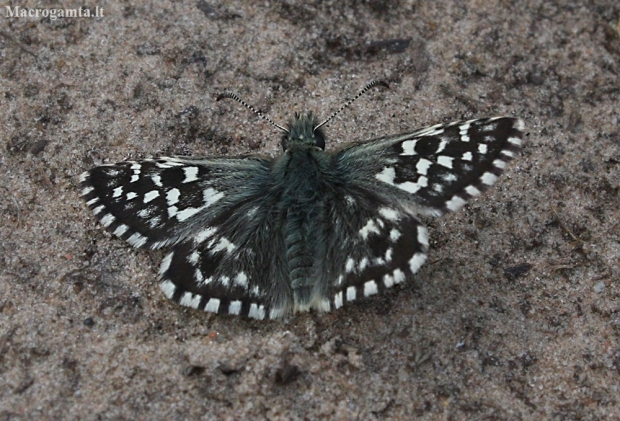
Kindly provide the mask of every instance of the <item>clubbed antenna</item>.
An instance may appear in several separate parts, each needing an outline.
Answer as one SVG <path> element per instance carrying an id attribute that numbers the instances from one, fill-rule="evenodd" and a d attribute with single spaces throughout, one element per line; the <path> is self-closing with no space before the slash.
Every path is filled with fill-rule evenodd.
<path id="1" fill-rule="evenodd" d="M 367 92 L 367 91 L 376 86 L 382 86 L 388 88 L 390 87 L 386 82 L 378 80 L 374 80 L 369 83 L 354 97 L 342 106 L 324 121 L 316 126 L 313 130 L 316 130 L 326 124 L 337 115 L 352 104 L 356 100 Z"/>
<path id="2" fill-rule="evenodd" d="M 285 133 L 289 133 L 289 130 L 279 125 L 272 120 L 261 112 L 257 110 L 251 105 L 248 104 L 235 94 L 231 92 L 225 92 L 221 94 L 215 99 L 218 101 L 222 99 L 229 98 L 235 100 L 258 116 L 258 117 L 263 119 L 267 121 L 277 128 L 285 132 Z"/>

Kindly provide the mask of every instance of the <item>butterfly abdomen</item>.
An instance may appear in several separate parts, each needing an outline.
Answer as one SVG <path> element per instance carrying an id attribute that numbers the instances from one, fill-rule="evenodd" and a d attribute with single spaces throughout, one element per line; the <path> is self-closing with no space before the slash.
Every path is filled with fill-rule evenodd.
<path id="1" fill-rule="evenodd" d="M 297 145 L 292 148 L 281 158 L 285 163 L 279 167 L 285 173 L 283 181 L 284 188 L 281 200 L 281 214 L 283 218 L 283 235 L 286 251 L 286 258 L 290 284 L 293 291 L 295 308 L 299 310 L 306 310 L 311 306 L 317 281 L 316 270 L 317 255 L 324 248 L 321 244 L 322 235 L 321 230 L 325 225 L 326 205 L 326 181 L 324 175 L 324 168 L 327 161 L 324 153 L 311 146 Z"/>

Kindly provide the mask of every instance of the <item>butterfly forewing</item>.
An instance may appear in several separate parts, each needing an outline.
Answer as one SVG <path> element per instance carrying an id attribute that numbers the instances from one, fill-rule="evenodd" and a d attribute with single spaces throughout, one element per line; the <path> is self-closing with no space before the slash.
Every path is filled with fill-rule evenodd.
<path id="1" fill-rule="evenodd" d="M 248 178 L 256 182 L 268 178 L 270 161 L 257 158 L 224 158 L 216 159 L 176 157 L 163 157 L 152 160 L 131 161 L 97 167 L 81 176 L 82 193 L 87 203 L 106 228 L 135 247 L 160 248 L 174 244 L 194 234 L 220 214 L 231 210 L 236 204 L 258 196 L 267 182 L 248 184 Z"/>
<path id="2" fill-rule="evenodd" d="M 363 173 L 365 178 L 357 176 L 351 179 L 359 183 L 378 184 L 386 195 L 396 195 L 392 200 L 409 203 L 416 208 L 411 211 L 438 216 L 446 212 L 458 210 L 471 198 L 479 195 L 494 183 L 512 158 L 519 152 L 522 140 L 523 122 L 519 119 L 504 117 L 495 117 L 433 126 L 411 133 L 381 138 L 362 144 L 354 145 L 341 151 L 338 159 L 343 167 L 354 167 L 357 175 Z"/>

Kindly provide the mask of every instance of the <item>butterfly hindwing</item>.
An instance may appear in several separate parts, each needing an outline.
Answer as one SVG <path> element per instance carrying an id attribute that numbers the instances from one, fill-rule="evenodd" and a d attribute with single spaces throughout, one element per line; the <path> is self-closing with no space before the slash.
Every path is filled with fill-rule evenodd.
<path id="1" fill-rule="evenodd" d="M 322 293 L 329 299 L 330 305 L 327 309 L 337 309 L 346 303 L 379 293 L 410 278 L 419 268 L 426 259 L 428 248 L 428 237 L 426 229 L 420 221 L 396 203 L 389 203 L 376 192 L 358 187 L 351 187 L 341 198 L 329 206 L 328 212 L 330 224 L 325 230 L 327 248 L 317 271 L 317 287 L 326 286 Z"/>

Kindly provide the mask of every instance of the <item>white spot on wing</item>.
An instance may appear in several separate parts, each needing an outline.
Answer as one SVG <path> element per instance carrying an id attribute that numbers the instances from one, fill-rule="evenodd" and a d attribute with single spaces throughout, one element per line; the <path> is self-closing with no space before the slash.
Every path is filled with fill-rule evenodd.
<path id="1" fill-rule="evenodd" d="M 166 194 L 166 199 L 168 206 L 171 206 L 176 204 L 177 203 L 180 196 L 180 190 L 176 188 L 171 188 Z"/>
<path id="2" fill-rule="evenodd" d="M 108 213 L 100 219 L 100 222 L 106 227 L 110 226 L 115 220 L 116 218 L 112 215 Z"/>
<path id="3" fill-rule="evenodd" d="M 162 184 L 160 175 L 156 174 L 152 174 L 154 175 L 151 175 L 151 179 L 155 185 L 155 186 L 159 187 L 163 187 L 163 184 Z"/>
<path id="4" fill-rule="evenodd" d="M 503 169 L 507 166 L 506 162 L 499 159 L 497 159 L 493 161 L 493 164 L 496 168 Z"/>
<path id="5" fill-rule="evenodd" d="M 442 155 L 437 158 L 437 162 L 438 164 L 450 169 L 454 168 L 453 167 L 453 161 L 454 159 L 455 158 Z"/>
<path id="6" fill-rule="evenodd" d="M 390 274 L 386 274 L 383 278 L 383 282 L 385 286 L 385 287 L 389 288 L 395 284 L 394 278 Z"/>
<path id="7" fill-rule="evenodd" d="M 158 190 L 154 190 L 147 192 L 144 196 L 143 203 L 148 203 L 153 200 L 157 198 L 160 194 Z"/>
<path id="8" fill-rule="evenodd" d="M 343 295 L 342 291 L 339 291 L 334 297 L 334 305 L 335 309 L 342 307 L 343 303 Z"/>
<path id="9" fill-rule="evenodd" d="M 176 286 L 170 281 L 166 280 L 160 283 L 160 288 L 166 296 L 170 299 L 172 299 L 176 290 Z"/>
<path id="10" fill-rule="evenodd" d="M 193 265 L 195 265 L 198 263 L 200 256 L 201 255 L 197 252 L 199 251 L 194 251 L 187 257 L 187 261 Z"/>
<path id="11" fill-rule="evenodd" d="M 516 146 L 521 146 L 522 142 L 522 139 L 517 137 L 510 137 L 506 140 L 508 140 L 508 142 Z"/>
<path id="12" fill-rule="evenodd" d="M 402 235 L 401 232 L 394 228 L 394 229 L 391 230 L 390 234 L 390 238 L 392 242 L 396 242 L 401 236 Z"/>
<path id="13" fill-rule="evenodd" d="M 391 221 L 395 221 L 399 219 L 400 212 L 399 214 L 399 212 L 395 210 L 390 208 L 383 207 L 379 209 L 379 213 L 386 219 Z"/>
<path id="14" fill-rule="evenodd" d="M 204 198 L 205 204 L 202 208 L 207 207 L 220 200 L 224 195 L 223 193 L 219 192 L 212 188 L 209 188 L 204 191 Z"/>
<path id="15" fill-rule="evenodd" d="M 119 237 L 121 237 L 124 233 L 128 231 L 129 227 L 127 225 L 123 224 L 122 224 L 118 226 L 113 233 L 115 235 Z"/>
<path id="16" fill-rule="evenodd" d="M 480 127 L 479 130 L 482 132 L 489 132 L 495 130 L 497 126 L 497 123 L 487 123 L 487 124 Z"/>
<path id="17" fill-rule="evenodd" d="M 467 151 L 469 152 L 465 152 L 462 156 L 462 160 L 467 161 L 471 161 L 473 160 L 473 156 L 471 152 Z"/>
<path id="18" fill-rule="evenodd" d="M 418 192 L 421 188 L 426 187 L 428 187 L 428 178 L 424 176 L 420 176 L 417 181 L 418 182 L 412 183 L 414 182 L 405 182 L 398 184 L 396 184 L 397 187 L 403 190 L 413 194 Z"/>
<path id="19" fill-rule="evenodd" d="M 148 208 L 144 208 L 137 212 L 137 215 L 142 218 L 145 219 L 149 217 L 153 212 L 153 208 L 151 207 L 146 207 Z"/>
<path id="20" fill-rule="evenodd" d="M 346 273 L 350 273 L 353 271 L 355 264 L 355 263 L 354 259 L 350 258 L 348 258 L 346 263 L 345 268 Z"/>
<path id="21" fill-rule="evenodd" d="M 416 170 L 419 174 L 423 175 L 427 175 L 427 170 L 431 167 L 432 163 L 432 162 L 426 159 L 422 158 L 423 159 L 420 159 L 416 165 Z"/>
<path id="22" fill-rule="evenodd" d="M 199 171 L 198 167 L 192 166 L 190 167 L 184 167 L 183 170 L 185 175 L 185 179 L 181 182 L 183 183 L 187 183 L 192 182 L 198 180 L 197 176 Z"/>
<path id="23" fill-rule="evenodd" d="M 324 312 L 329 312 L 331 309 L 331 305 L 329 301 L 330 300 L 324 299 L 317 302 L 314 307 L 319 311 Z"/>
<path id="24" fill-rule="evenodd" d="M 525 125 L 523 121 L 524 120 L 518 119 L 517 120 L 514 127 L 518 130 L 522 131 L 525 129 Z"/>
<path id="25" fill-rule="evenodd" d="M 409 261 L 410 269 L 412 273 L 416 273 L 425 261 L 427 256 L 423 253 L 415 253 L 411 259 Z"/>
<path id="26" fill-rule="evenodd" d="M 373 280 L 366 282 L 364 285 L 364 296 L 367 297 L 378 293 L 378 287 L 375 281 Z"/>
<path id="27" fill-rule="evenodd" d="M 126 195 L 126 200 L 129 201 L 134 199 L 139 196 L 136 194 L 138 193 L 133 192 L 128 192 Z"/>
<path id="28" fill-rule="evenodd" d="M 382 181 L 390 185 L 394 185 L 394 180 L 396 176 L 396 174 L 394 168 L 390 167 L 385 167 L 382 171 L 375 176 L 378 180 Z"/>
<path id="29" fill-rule="evenodd" d="M 126 240 L 129 244 L 137 248 L 141 247 L 147 242 L 147 238 L 142 235 L 138 233 L 134 233 Z"/>
<path id="30" fill-rule="evenodd" d="M 233 301 L 229 304 L 229 308 L 228 310 L 229 314 L 236 315 L 238 315 L 240 312 L 242 304 L 242 302 L 237 300 L 238 301 Z"/>
<path id="31" fill-rule="evenodd" d="M 488 146 L 486 144 L 482 143 L 478 145 L 478 152 L 481 154 L 486 154 L 488 150 Z"/>
<path id="32" fill-rule="evenodd" d="M 346 295 L 347 301 L 354 301 L 356 298 L 356 288 L 352 286 L 351 286 L 347 288 Z"/>
<path id="33" fill-rule="evenodd" d="M 204 242 L 204 241 L 212 236 L 217 230 L 218 229 L 214 228 L 210 227 L 203 230 L 194 236 L 194 242 L 197 244 Z"/>
<path id="34" fill-rule="evenodd" d="M 230 284 L 230 278 L 227 276 L 223 276 L 218 280 L 224 287 L 228 287 Z"/>
<path id="35" fill-rule="evenodd" d="M 459 128 L 462 143 L 463 142 L 469 142 L 470 140 L 469 135 L 468 137 L 468 132 L 472 120 L 471 120 L 462 124 Z"/>
<path id="36" fill-rule="evenodd" d="M 446 207 L 451 211 L 455 211 L 461 208 L 466 202 L 465 200 L 457 195 L 454 195 L 450 200 L 445 203 Z"/>
<path id="37" fill-rule="evenodd" d="M 169 211 L 173 209 L 174 207 L 175 212 L 173 212 L 177 219 L 177 220 L 181 222 L 186 220 L 193 216 L 202 210 L 204 208 L 197 208 L 189 207 L 177 212 L 175 207 L 173 206 L 169 208 Z"/>
<path id="38" fill-rule="evenodd" d="M 405 274 L 399 269 L 395 269 L 393 273 L 394 280 L 396 284 L 403 282 L 406 278 Z"/>
<path id="39" fill-rule="evenodd" d="M 212 281 L 212 277 L 208 278 L 205 282 L 204 277 L 204 276 L 200 269 L 198 268 L 196 268 L 194 274 L 195 279 L 198 285 L 205 285 L 211 282 Z"/>
<path id="40" fill-rule="evenodd" d="M 359 230 L 359 233 L 364 240 L 366 240 L 370 234 L 371 233 L 379 234 L 381 232 L 380 231 L 374 221 L 374 220 L 370 219 L 363 228 Z"/>
<path id="41" fill-rule="evenodd" d="M 479 196 L 481 193 L 481 191 L 475 187 L 470 185 L 465 188 L 465 191 L 470 195 L 474 197 Z"/>
<path id="42" fill-rule="evenodd" d="M 240 272 L 235 278 L 234 281 L 235 285 L 239 286 L 245 289 L 247 289 L 248 285 L 248 280 L 247 276 L 244 272 Z"/>
<path id="43" fill-rule="evenodd" d="M 227 239 L 223 237 L 222 237 L 217 244 L 211 251 L 211 254 L 213 254 L 223 250 L 226 250 L 228 254 L 235 250 L 236 246 Z"/>
<path id="44" fill-rule="evenodd" d="M 208 312 L 217 313 L 218 313 L 219 308 L 220 304 L 220 300 L 216 298 L 211 298 L 207 303 L 204 310 Z"/>
<path id="45" fill-rule="evenodd" d="M 121 185 L 113 190 L 113 193 L 112 198 L 117 198 L 121 196 L 123 191 L 123 187 Z"/>
<path id="46" fill-rule="evenodd" d="M 273 308 L 269 310 L 269 317 L 270 319 L 274 319 L 278 318 L 282 315 L 284 314 L 284 310 L 281 308 Z"/>
<path id="47" fill-rule="evenodd" d="M 340 286 L 343 282 L 344 281 L 344 277 L 343 275 L 339 275 L 339 276 L 336 281 L 336 286 Z"/>
<path id="48" fill-rule="evenodd" d="M 415 151 L 415 147 L 418 140 L 407 140 L 401 144 L 403 151 L 400 155 L 405 156 L 409 156 L 418 155 Z"/>
<path id="49" fill-rule="evenodd" d="M 428 248 L 429 244 L 429 240 L 428 233 L 427 229 L 422 225 L 418 225 L 417 230 L 417 238 L 418 242 L 424 246 L 424 248 Z"/>
<path id="50" fill-rule="evenodd" d="M 159 272 L 160 276 L 163 276 L 168 270 L 169 269 L 174 252 L 170 252 L 170 253 L 166 255 L 162 261 Z"/>
<path id="51" fill-rule="evenodd" d="M 482 182 L 487 185 L 490 186 L 493 184 L 494 184 L 498 177 L 494 174 L 489 172 L 486 172 L 482 175 L 481 180 Z"/>
<path id="52" fill-rule="evenodd" d="M 442 179 L 448 184 L 453 182 L 457 180 L 457 179 L 456 175 L 452 173 L 449 173 L 444 175 L 443 174 Z"/>
<path id="53" fill-rule="evenodd" d="M 199 304 L 200 304 L 201 296 L 199 295 L 188 292 L 185 292 L 178 303 L 182 305 L 194 308 L 198 308 Z"/>
<path id="54" fill-rule="evenodd" d="M 249 317 L 257 319 L 262 320 L 265 316 L 264 306 L 262 305 L 258 306 L 257 304 L 253 303 L 252 302 L 248 315 Z"/>

